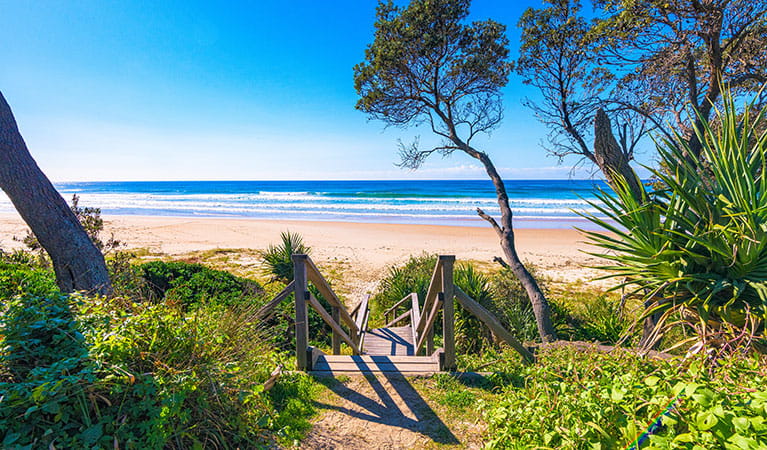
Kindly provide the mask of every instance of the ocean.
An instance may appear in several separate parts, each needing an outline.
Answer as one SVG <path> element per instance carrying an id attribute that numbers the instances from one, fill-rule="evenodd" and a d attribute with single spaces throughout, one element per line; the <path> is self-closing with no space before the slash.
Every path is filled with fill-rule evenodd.
<path id="1" fill-rule="evenodd" d="M 476 215 L 476 209 L 481 208 L 491 215 L 499 216 L 494 189 L 490 180 L 397 180 L 369 181 L 200 181 L 62 182 L 54 185 L 69 203 L 73 194 L 80 196 L 80 206 L 101 207 L 103 215 L 130 215 L 196 217 L 218 217 L 299 220 L 480 226 L 488 225 Z M 516 227 L 533 228 L 594 227 L 575 212 L 598 213 L 587 203 L 594 198 L 595 188 L 610 189 L 603 182 L 592 180 L 508 180 L 506 184 Z M 6 197 L 0 195 L 0 212 L 12 212 L 14 208 Z"/>

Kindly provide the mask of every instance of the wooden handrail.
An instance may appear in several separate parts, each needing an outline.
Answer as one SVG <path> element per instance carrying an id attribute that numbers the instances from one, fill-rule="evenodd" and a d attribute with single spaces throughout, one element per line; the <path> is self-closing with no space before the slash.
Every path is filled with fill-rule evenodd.
<path id="1" fill-rule="evenodd" d="M 438 294 L 441 290 L 442 286 L 441 262 L 438 258 L 424 302 L 422 312 L 423 312 L 416 327 L 416 333 L 420 336 L 425 335 L 424 328 L 429 315 L 426 312 L 431 310 L 432 305 L 434 304 Z"/>
<path id="2" fill-rule="evenodd" d="M 414 295 L 417 295 L 414 293 L 410 293 L 399 301 L 394 305 L 383 312 L 384 317 L 388 317 L 390 313 L 400 306 L 404 303 Z"/>
<path id="3" fill-rule="evenodd" d="M 411 312 L 412 311 L 408 310 L 385 325 L 383 327 L 387 328 L 394 325 L 399 322 L 411 316 Z"/>
<path id="4" fill-rule="evenodd" d="M 425 344 L 431 330 L 442 302 L 441 298 L 436 301 L 432 304 L 432 309 L 428 315 L 424 315 L 423 317 L 428 317 L 425 323 L 425 329 L 419 335 L 420 337 L 414 350 L 414 354 L 418 355 L 424 344 Z"/>
<path id="5" fill-rule="evenodd" d="M 413 339 L 413 343 L 418 343 L 418 335 L 416 330 L 417 326 L 420 321 L 421 313 L 417 294 L 413 293 L 411 296 L 411 307 L 410 311 L 411 315 L 411 327 Z"/>
<path id="6" fill-rule="evenodd" d="M 311 293 L 309 296 L 309 304 L 322 318 L 331 328 L 336 333 L 354 350 L 355 354 L 361 354 L 360 350 L 357 345 L 332 317 L 322 306 L 318 300 Z"/>
<path id="7" fill-rule="evenodd" d="M 492 314 L 469 296 L 457 286 L 454 286 L 455 292 L 455 296 L 463 307 L 488 326 L 494 334 L 506 342 L 519 353 L 527 363 L 531 363 L 535 362 L 535 358 L 533 354 L 524 347 L 514 336 L 510 334 Z"/>
<path id="8" fill-rule="evenodd" d="M 266 304 L 261 307 L 256 313 L 255 318 L 262 319 L 268 316 L 274 309 L 278 305 L 292 293 L 294 289 L 294 281 L 292 281 L 270 301 Z"/>
<path id="9" fill-rule="evenodd" d="M 364 341 L 367 331 L 367 325 L 369 317 L 370 311 L 368 306 L 370 297 L 368 294 L 363 300 L 363 301 L 359 303 L 360 307 L 357 317 L 357 326 L 360 331 L 358 335 L 358 346 L 360 350 L 364 350 Z"/>
<path id="10" fill-rule="evenodd" d="M 357 321 L 357 315 L 359 310 L 362 303 L 362 301 L 360 301 L 349 311 L 349 315 L 353 318 L 355 319 L 355 324 Z"/>
<path id="11" fill-rule="evenodd" d="M 360 305 L 359 310 L 356 321 L 356 325 L 359 330 L 364 330 L 366 325 L 366 320 L 367 320 L 365 316 L 369 314 L 369 309 L 368 305 L 369 303 L 370 295 L 368 295 L 358 304 Z"/>
<path id="12" fill-rule="evenodd" d="M 307 277 L 332 306 L 335 306 L 339 308 L 340 316 L 341 320 L 349 327 L 353 336 L 357 335 L 359 331 L 355 322 L 351 317 L 341 301 L 332 290 L 325 278 L 321 274 L 316 266 L 310 258 L 306 256 L 305 260 L 307 269 Z"/>

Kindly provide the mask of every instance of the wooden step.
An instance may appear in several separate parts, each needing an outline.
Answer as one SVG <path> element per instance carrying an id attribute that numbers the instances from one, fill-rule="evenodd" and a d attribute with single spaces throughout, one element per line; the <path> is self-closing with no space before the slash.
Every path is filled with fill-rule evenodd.
<path id="1" fill-rule="evenodd" d="M 367 373 L 382 373 L 423 374 L 432 374 L 440 371 L 438 358 L 429 356 L 396 356 L 374 355 L 322 355 L 316 361 L 312 368 L 312 372 L 325 372 L 334 374 Z"/>
<path id="2" fill-rule="evenodd" d="M 383 328 L 370 330 L 366 333 L 364 343 L 364 353 L 375 355 L 413 355 L 414 351 L 412 331 L 411 327 L 397 327 Z"/>

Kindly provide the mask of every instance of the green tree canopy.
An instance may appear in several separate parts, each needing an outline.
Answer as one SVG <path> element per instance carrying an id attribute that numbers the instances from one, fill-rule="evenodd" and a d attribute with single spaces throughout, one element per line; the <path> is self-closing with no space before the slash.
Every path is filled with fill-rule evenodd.
<path id="1" fill-rule="evenodd" d="M 535 313 L 541 338 L 545 341 L 556 340 L 556 334 L 550 318 L 549 305 L 538 284 L 519 259 L 515 247 L 511 211 L 504 183 L 487 153 L 474 147 L 473 140 L 477 135 L 487 133 L 499 125 L 502 118 L 501 90 L 507 83 L 512 67 L 508 60 L 508 42 L 503 25 L 491 20 L 464 23 L 469 11 L 470 0 L 412 0 L 406 8 L 396 7 L 391 0 L 379 2 L 373 42 L 367 48 L 364 61 L 356 66 L 354 72 L 355 87 L 360 97 L 356 108 L 390 125 L 402 127 L 427 123 L 433 132 L 442 138 L 442 142 L 433 148 L 420 148 L 417 140 L 409 146 L 400 144 L 401 166 L 418 168 L 427 157 L 436 152 L 446 155 L 459 151 L 481 162 L 495 187 L 501 216 L 499 221 L 478 208 L 477 213 L 492 225 L 500 239 L 502 248 L 511 269 L 526 289 Z"/>

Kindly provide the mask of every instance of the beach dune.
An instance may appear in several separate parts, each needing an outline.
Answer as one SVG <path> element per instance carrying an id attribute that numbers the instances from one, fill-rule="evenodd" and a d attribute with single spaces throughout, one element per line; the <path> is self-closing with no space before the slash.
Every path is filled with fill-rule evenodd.
<path id="1" fill-rule="evenodd" d="M 344 275 L 353 278 L 354 290 L 370 290 L 392 265 L 406 261 L 410 255 L 417 255 L 424 252 L 455 255 L 458 261 L 467 260 L 493 265 L 493 257 L 502 255 L 498 239 L 491 228 L 429 225 L 239 219 L 221 218 L 193 218 L 142 216 L 105 216 L 106 233 L 112 233 L 130 249 L 144 248 L 153 253 L 167 254 L 172 257 L 183 257 L 189 253 L 217 249 L 260 249 L 279 241 L 281 232 L 288 230 L 302 235 L 306 244 L 312 247 L 312 257 L 319 264 L 342 264 Z M 537 229 L 526 228 L 516 230 L 516 244 L 522 259 L 536 266 L 541 273 L 556 281 L 589 283 L 596 273 L 584 267 L 595 264 L 600 261 L 584 253 L 589 247 L 580 233 L 573 229 Z M 6 250 L 22 246 L 12 236 L 22 237 L 26 232 L 26 226 L 17 214 L 0 215 L 0 247 Z"/>

